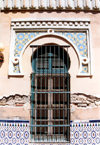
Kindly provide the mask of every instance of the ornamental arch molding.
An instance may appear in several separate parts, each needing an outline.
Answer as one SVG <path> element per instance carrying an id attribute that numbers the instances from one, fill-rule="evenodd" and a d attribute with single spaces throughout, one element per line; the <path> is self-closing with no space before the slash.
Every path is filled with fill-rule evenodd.
<path id="1" fill-rule="evenodd" d="M 47 34 L 43 34 L 39 36 L 37 36 L 34 40 L 34 38 L 26 44 L 24 48 L 23 49 L 22 53 L 21 51 L 21 55 L 20 58 L 21 56 L 20 63 L 21 64 L 22 64 L 23 58 L 24 53 L 26 49 L 30 49 L 31 48 L 32 50 L 30 56 L 31 58 L 32 53 L 33 53 L 37 50 L 39 46 L 48 45 L 57 45 L 63 47 L 63 49 L 66 50 L 64 51 L 68 53 L 71 58 L 71 56 L 74 57 L 70 53 L 72 50 L 73 49 L 76 56 L 77 56 L 77 60 L 76 60 L 79 65 L 80 66 L 81 66 L 80 63 L 81 65 L 80 59 L 81 61 L 81 57 L 79 53 L 79 52 L 74 44 L 69 41 L 71 40 L 67 40 L 66 37 L 62 36 L 58 35 L 60 34 L 47 33 L 49 34 L 45 33 Z M 23 71 L 21 67 L 23 66 L 21 65 L 20 64 L 20 69 Z M 25 61 L 24 59 L 24 61 L 23 64 Z M 75 57 L 74 58 L 75 60 Z M 66 60 L 67 62 L 67 59 Z"/>
<path id="2" fill-rule="evenodd" d="M 77 20 L 79 21 L 73 20 L 35 20 L 27 19 L 21 20 L 23 19 L 19 19 L 15 20 L 12 20 L 11 25 L 11 43 L 10 50 L 9 69 L 9 76 L 24 76 L 24 73 L 22 69 L 22 57 L 25 50 L 28 46 L 32 45 L 43 45 L 47 43 L 54 43 L 58 45 L 68 45 L 73 48 L 74 48 L 75 52 L 76 52 L 79 64 L 78 72 L 79 73 L 75 75 L 82 76 L 91 76 L 91 64 L 90 41 L 90 21 L 88 20 Z M 38 44 L 37 43 L 37 41 L 39 41 Z"/>

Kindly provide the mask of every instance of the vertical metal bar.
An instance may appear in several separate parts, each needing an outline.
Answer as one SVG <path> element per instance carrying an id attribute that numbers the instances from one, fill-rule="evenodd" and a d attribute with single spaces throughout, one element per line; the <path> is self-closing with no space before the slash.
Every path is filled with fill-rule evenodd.
<path id="1" fill-rule="evenodd" d="M 48 70 L 47 75 L 48 73 L 48 139 L 49 141 L 50 131 L 50 126 L 49 128 L 50 122 L 50 75 L 49 77 L 50 69 L 50 60 L 49 56 L 50 52 L 49 53 L 50 49 L 48 46 L 48 57 L 47 55 L 48 61 L 48 68 L 49 66 Z"/>
<path id="2" fill-rule="evenodd" d="M 63 75 L 63 91 L 64 93 L 65 87 L 65 80 L 64 82 L 65 78 L 65 69 L 64 56 L 64 47 L 63 49 L 63 57 L 62 55 L 63 59 L 62 57 L 63 63 L 63 68 L 64 66 L 63 70 L 64 68 L 63 72 L 64 70 Z M 63 120 L 63 124 L 64 125 L 65 119 L 64 114 L 65 116 L 65 111 L 64 113 L 65 109 L 64 106 L 65 102 L 65 100 L 64 102 L 65 96 L 67 94 L 63 93 Z M 64 126 L 63 126 L 63 138 L 64 136 L 64 130 L 65 130 Z"/>
<path id="3" fill-rule="evenodd" d="M 52 83 L 51 85 L 51 78 L 52 80 L 51 75 L 51 54 L 52 56 L 51 49 L 51 45 L 50 47 L 50 59 L 48 60 L 50 60 L 49 64 L 50 68 L 50 85 L 49 83 L 50 87 L 50 90 L 48 91 L 52 92 L 51 91 L 52 85 L 51 87 Z M 51 104 L 51 98 L 52 94 L 50 93 L 50 126 L 51 124 L 51 119 L 52 115 Z M 50 141 L 51 139 L 51 131 L 52 127 L 50 127 Z"/>
<path id="4" fill-rule="evenodd" d="M 53 84 L 52 71 L 52 67 L 53 59 L 52 61 L 53 57 L 53 52 L 54 46 L 51 46 L 51 80 L 50 78 L 51 82 L 51 91 L 53 91 Z M 53 110 L 52 106 L 53 102 L 53 93 L 49 93 L 51 94 L 51 124 L 52 125 L 53 125 L 53 121 L 52 123 L 53 117 Z M 53 137 L 53 128 L 51 125 L 51 136 L 51 140 Z"/>
<path id="5" fill-rule="evenodd" d="M 67 102 L 66 103 L 67 106 L 65 110 L 67 113 L 67 126 L 68 124 L 68 116 L 69 118 L 68 113 L 68 92 L 66 95 L 67 98 L 66 99 Z M 66 55 L 67 59 L 65 71 L 66 71 L 67 68 L 68 70 L 68 47 L 65 49 L 67 50 Z M 67 89 L 67 93 L 68 91 L 68 73 L 67 71 L 66 81 Z M 66 127 L 66 131 L 67 129 L 66 134 L 66 138 L 68 142 L 68 127 Z"/>
<path id="6" fill-rule="evenodd" d="M 51 62 L 52 64 L 51 55 L 52 55 L 51 50 L 51 46 L 49 46 L 49 79 L 48 83 L 49 91 L 49 97 L 48 95 L 49 99 L 48 102 L 49 100 L 49 124 L 50 126 L 51 124 L 52 113 L 51 106 L 51 98 L 52 94 L 50 93 L 52 88 L 51 78 L 52 80 L 51 73 L 52 66 Z M 52 128 L 51 126 L 49 128 L 49 138 L 51 141 L 51 134 L 52 130 L 51 132 Z"/>
<path id="7" fill-rule="evenodd" d="M 37 74 L 38 68 L 37 67 L 39 62 L 38 61 L 38 47 L 36 45 L 36 56 L 35 69 Z M 38 81 L 37 83 L 38 76 L 36 76 L 36 85 L 35 83 L 36 89 L 36 93 L 35 91 L 36 98 L 38 96 L 38 86 L 37 88 Z M 35 115 L 36 124 L 37 126 L 38 119 L 37 118 L 37 114 L 38 110 L 37 109 L 37 105 L 35 105 L 36 115 L 35 113 L 36 117 Z M 35 141 L 37 141 L 38 135 L 37 136 L 38 127 L 35 127 Z M 37 100 L 38 99 L 36 99 L 36 100 Z M 36 104 L 37 104 L 37 103 L 36 102 Z"/>
<path id="8" fill-rule="evenodd" d="M 49 51 L 48 56 L 49 54 L 48 58 L 49 56 L 49 73 L 48 86 L 49 90 L 48 99 L 49 111 L 48 109 L 49 112 L 48 113 L 49 125 L 51 125 L 51 115 L 52 117 L 51 113 L 52 115 L 51 108 L 51 92 L 50 94 L 51 90 L 51 46 L 49 46 L 49 50 L 47 51 Z M 49 139 L 51 140 L 50 136 L 51 138 L 51 127 L 52 126 L 48 127 L 48 132 L 49 130 L 48 134 L 49 132 Z"/>
<path id="9" fill-rule="evenodd" d="M 67 125 L 69 125 L 70 125 L 70 93 L 69 93 L 67 95 L 67 116 L 68 114 L 67 121 Z M 67 88 L 68 92 L 71 92 L 70 91 L 70 76 L 68 72 L 67 83 Z M 69 142 L 70 138 L 70 127 L 68 126 L 67 129 L 67 139 Z M 69 59 L 68 55 L 67 56 L 67 68 L 69 68 Z M 67 54 L 68 54 L 68 47 L 67 48 Z"/>
<path id="10" fill-rule="evenodd" d="M 48 47 L 46 45 L 46 55 L 47 67 L 46 72 L 45 70 L 46 75 L 47 87 L 47 93 L 48 91 L 48 68 L 49 70 L 48 66 L 49 68 L 48 61 Z M 47 99 L 47 109 L 46 107 L 47 115 L 47 126 L 48 124 L 48 93 L 46 94 L 47 96 L 46 95 Z M 47 141 L 48 139 L 48 126 L 47 128 Z"/>
<path id="11" fill-rule="evenodd" d="M 38 57 L 39 57 L 39 47 L 37 46 L 37 63 L 40 63 Z M 37 128 L 36 141 L 38 141 L 39 140 L 39 133 L 38 132 L 39 131 L 39 128 L 38 127 L 36 127 Z M 37 68 L 37 72 L 36 73 L 38 74 L 37 77 L 39 77 L 39 74 L 38 73 L 39 73 L 38 68 Z M 37 123 L 39 123 L 39 121 L 38 121 L 38 114 L 37 114 L 37 117 L 36 117 Z M 37 96 L 39 91 L 38 89 L 39 89 L 37 85 Z M 40 109 L 38 109 L 38 106 L 36 106 L 36 110 L 37 110 L 37 112 L 39 112 L 38 110 Z M 37 66 L 36 67 L 37 67 Z M 39 81 L 39 80 L 38 80 Z"/>
<path id="12" fill-rule="evenodd" d="M 45 45 L 45 53 L 44 62 L 44 66 L 46 66 L 46 70 L 48 66 L 45 65 L 48 65 L 46 61 L 47 61 L 46 58 L 47 47 Z M 45 98 L 44 97 L 45 101 L 45 104 L 44 102 L 45 106 L 45 113 L 44 111 L 45 115 L 45 126 L 46 124 L 46 104 L 47 106 L 46 102 L 47 98 L 46 99 L 47 95 L 46 97 L 47 93 L 45 93 Z M 46 88 L 47 83 L 45 71 L 44 69 L 45 82 L 45 92 L 47 91 Z M 46 130 L 46 126 L 44 130 L 45 130 L 45 134 L 47 131 Z"/>
<path id="13" fill-rule="evenodd" d="M 31 91 L 30 102 L 31 106 L 30 113 L 31 119 L 30 122 L 32 126 L 33 124 L 33 122 L 32 117 L 33 119 L 32 115 L 33 117 L 32 106 L 33 108 L 32 102 L 32 98 L 33 92 L 32 94 L 33 88 L 32 89 L 33 83 L 32 81 L 33 79 L 32 73 L 33 74 L 32 72 L 31 77 Z M 33 134 L 32 136 L 33 127 L 31 126 L 30 131 L 30 135 L 32 141 Z M 32 49 L 32 59 L 33 57 L 33 47 Z M 33 58 L 32 60 L 32 69 L 33 67 Z"/>
<path id="14" fill-rule="evenodd" d="M 39 97 L 38 95 L 39 95 L 38 91 L 39 92 L 38 88 L 39 90 L 38 86 L 39 82 L 38 67 L 39 66 L 38 53 L 38 48 L 39 50 L 38 46 L 36 46 L 37 50 L 36 48 L 36 80 L 37 84 L 35 84 L 36 86 L 36 92 L 35 93 L 37 97 L 37 102 Z M 35 106 L 36 112 L 36 116 L 35 117 L 36 121 L 36 125 L 38 125 L 39 121 L 38 123 L 38 106 L 39 105 Z M 36 141 L 38 141 L 39 138 L 38 133 L 38 126 L 36 126 L 35 140 Z"/>
<path id="15" fill-rule="evenodd" d="M 31 104 L 31 124 L 32 126 L 34 122 L 34 120 L 33 122 L 34 112 L 34 93 L 31 93 L 31 100 L 30 98 Z M 32 76 L 31 80 L 32 78 L 31 83 L 31 92 L 34 92 L 34 75 L 33 72 L 31 78 Z M 33 137 L 33 127 L 31 126 L 31 140 Z M 32 65 L 33 65 L 33 47 L 32 49 Z M 32 66 L 32 67 L 33 67 L 33 66 Z"/>
<path id="16" fill-rule="evenodd" d="M 44 62 L 44 60 L 43 56 L 42 57 L 42 70 L 43 68 L 42 73 L 42 77 L 43 77 L 42 81 L 43 85 L 44 85 L 42 89 L 45 89 L 45 81 L 44 70 L 43 66 Z M 45 115 L 44 117 L 45 112 L 44 107 L 44 94 L 42 92 L 42 103 L 43 109 L 42 107 L 43 111 L 42 109 L 43 118 L 41 118 L 45 120 Z M 43 55 L 45 55 L 45 46 L 42 46 L 42 54 Z M 43 131 L 42 140 L 44 140 L 44 136 L 45 132 L 44 131 L 44 127 L 42 127 L 42 133 Z M 45 121 L 42 120 L 42 125 L 43 125 Z M 43 114 L 43 112 L 44 112 L 44 113 Z"/>
<path id="17" fill-rule="evenodd" d="M 40 94 L 40 124 L 42 124 L 43 113 L 42 102 L 42 94 Z M 43 83 L 43 75 L 42 77 L 43 74 L 42 73 L 43 69 L 40 73 L 40 89 L 42 92 L 43 85 L 42 87 Z M 42 45 L 40 48 L 40 53 L 41 59 L 40 57 L 41 61 L 41 67 L 42 65 L 42 54 L 43 56 L 42 51 Z M 42 127 L 40 127 L 40 140 L 42 140 Z"/>
<path id="18" fill-rule="evenodd" d="M 70 141 L 70 93 L 68 95 L 68 109 L 69 107 L 68 112 L 68 126 L 69 124 L 68 131 L 68 141 Z M 68 86 L 68 91 L 70 92 L 70 75 L 69 73 Z"/>
<path id="19" fill-rule="evenodd" d="M 35 123 L 34 120 L 35 114 L 34 110 L 34 106 L 35 98 L 34 93 L 31 94 L 31 124 L 33 125 Z M 34 87 L 34 83 L 35 76 L 36 75 L 32 74 L 32 86 Z M 34 131 L 34 127 L 31 127 L 32 135 Z M 34 88 L 33 88 L 32 87 L 32 91 L 33 93 L 34 92 Z M 33 139 L 33 134 L 32 137 Z"/>
<path id="20" fill-rule="evenodd" d="M 60 46 L 58 46 L 58 64 L 59 68 L 58 66 L 59 70 L 60 68 L 59 73 L 60 73 L 59 76 L 59 91 L 62 91 L 60 90 L 61 88 L 61 82 L 60 84 L 61 74 L 60 63 Z M 59 95 L 59 126 L 60 124 L 60 110 L 61 112 L 60 103 L 60 92 Z M 60 126 L 59 127 L 58 133 L 59 132 L 58 134 L 60 135 Z"/>
<path id="21" fill-rule="evenodd" d="M 35 104 L 34 108 L 35 116 L 34 121 L 35 119 L 35 125 L 37 125 L 37 116 L 36 118 L 37 114 L 37 95 L 38 97 L 37 88 L 37 78 L 36 77 L 34 78 L 35 80 L 34 79 L 35 84 L 36 88 L 35 86 L 35 91 L 34 96 L 35 94 L 34 98 L 35 96 Z M 37 134 L 37 127 L 34 127 L 35 129 L 34 128 L 35 132 L 35 137 Z"/>
<path id="22" fill-rule="evenodd" d="M 54 93 L 55 91 L 55 76 L 56 78 L 55 72 L 56 74 L 55 69 L 55 67 L 56 63 L 55 65 L 56 55 L 56 46 L 54 46 L 54 84 L 53 82 L 54 86 L 53 85 L 54 89 Z M 54 99 L 53 97 L 54 101 L 54 125 L 56 124 L 55 120 L 56 122 L 55 115 L 55 110 L 56 112 L 55 107 L 55 102 L 56 104 L 55 99 L 55 92 L 54 95 Z M 54 140 L 55 138 L 55 125 L 54 127 Z"/>
<path id="23" fill-rule="evenodd" d="M 52 106 L 53 102 L 53 93 L 49 93 L 51 94 L 51 125 L 53 125 L 53 110 Z M 53 138 L 53 126 L 51 126 L 51 141 Z M 53 86 L 53 80 L 52 78 L 51 82 L 52 88 Z"/>

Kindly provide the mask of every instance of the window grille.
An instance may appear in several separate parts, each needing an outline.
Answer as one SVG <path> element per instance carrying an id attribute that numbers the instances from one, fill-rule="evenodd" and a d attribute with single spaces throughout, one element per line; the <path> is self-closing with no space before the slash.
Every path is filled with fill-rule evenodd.
<path id="1" fill-rule="evenodd" d="M 45 46 L 31 46 L 33 51 L 37 48 L 37 50 L 33 53 L 32 51 L 32 64 L 33 72 L 31 76 L 32 77 L 31 90 L 31 122 L 30 126 L 31 138 L 34 142 L 46 142 L 44 141 L 51 142 L 69 142 L 70 138 L 70 76 L 68 72 L 68 70 L 70 66 L 70 59 L 68 53 L 68 47 L 66 46 L 59 46 L 53 45 L 49 46 L 45 45 Z"/>

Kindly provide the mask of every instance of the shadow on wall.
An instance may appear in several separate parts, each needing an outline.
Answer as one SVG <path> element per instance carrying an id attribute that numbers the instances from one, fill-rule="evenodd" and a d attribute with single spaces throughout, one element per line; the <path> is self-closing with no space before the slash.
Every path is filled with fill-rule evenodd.
<path id="1" fill-rule="evenodd" d="M 4 56 L 0 51 L 0 69 L 4 61 Z"/>

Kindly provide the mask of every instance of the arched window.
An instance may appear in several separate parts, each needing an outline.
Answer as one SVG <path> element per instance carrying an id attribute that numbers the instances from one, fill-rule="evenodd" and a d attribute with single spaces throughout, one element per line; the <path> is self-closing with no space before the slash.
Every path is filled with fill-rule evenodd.
<path id="1" fill-rule="evenodd" d="M 30 128 L 31 134 L 31 138 L 34 142 L 47 141 L 55 142 L 59 141 L 63 142 L 67 141 L 68 143 L 70 139 L 70 76 L 68 72 L 68 70 L 70 66 L 70 59 L 67 50 L 67 46 L 63 46 L 51 45 L 49 46 L 45 45 L 43 46 L 36 46 L 32 48 L 33 50 L 37 48 L 37 50 L 33 53 L 32 58 L 32 65 L 33 71 L 32 75 L 31 96 L 31 123 Z"/>

